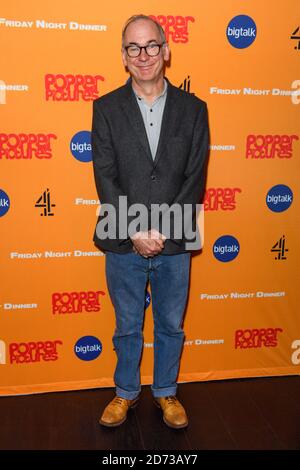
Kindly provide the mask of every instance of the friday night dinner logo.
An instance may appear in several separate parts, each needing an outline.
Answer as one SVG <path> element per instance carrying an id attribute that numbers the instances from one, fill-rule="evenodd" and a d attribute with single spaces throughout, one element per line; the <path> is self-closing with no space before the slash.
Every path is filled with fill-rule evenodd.
<path id="1" fill-rule="evenodd" d="M 61 22 L 51 22 L 44 19 L 30 20 L 20 20 L 12 19 L 0 18 L 0 27 L 23 29 L 34 29 L 32 28 L 41 29 L 59 30 L 82 31 L 107 31 L 107 25 L 95 24 L 84 24 L 73 21 L 67 23 Z"/>

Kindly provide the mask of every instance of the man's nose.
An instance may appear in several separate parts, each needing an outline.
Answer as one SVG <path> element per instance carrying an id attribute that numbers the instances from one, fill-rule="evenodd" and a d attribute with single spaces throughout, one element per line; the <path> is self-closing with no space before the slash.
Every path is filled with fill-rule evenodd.
<path id="1" fill-rule="evenodd" d="M 143 61 L 148 60 L 149 56 L 147 54 L 145 49 L 142 49 L 140 54 L 139 59 Z"/>

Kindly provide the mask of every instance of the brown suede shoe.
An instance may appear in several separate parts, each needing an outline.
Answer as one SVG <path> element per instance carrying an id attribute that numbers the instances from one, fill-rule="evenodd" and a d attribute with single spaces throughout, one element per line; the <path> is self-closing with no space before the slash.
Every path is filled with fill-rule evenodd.
<path id="1" fill-rule="evenodd" d="M 172 428 L 179 429 L 184 428 L 188 426 L 188 419 L 185 411 L 183 407 L 175 396 L 170 396 L 166 397 L 157 397 L 153 400 L 157 406 L 162 409 L 163 413 L 163 420 L 168 426 Z"/>
<path id="2" fill-rule="evenodd" d="M 106 407 L 99 421 L 100 424 L 109 427 L 115 427 L 121 425 L 125 421 L 127 417 L 127 413 L 130 408 L 134 408 L 137 404 L 139 397 L 133 400 L 129 400 L 116 396 Z"/>

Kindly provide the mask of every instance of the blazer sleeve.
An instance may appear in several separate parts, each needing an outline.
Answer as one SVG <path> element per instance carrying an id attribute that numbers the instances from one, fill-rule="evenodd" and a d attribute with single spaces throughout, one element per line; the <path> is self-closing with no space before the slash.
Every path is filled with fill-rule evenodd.
<path id="1" fill-rule="evenodd" d="M 180 204 L 182 212 L 184 204 L 192 205 L 192 214 L 194 222 L 196 217 L 196 204 L 200 203 L 204 193 L 206 178 L 206 173 L 209 150 L 209 131 L 207 106 L 204 102 L 195 121 L 191 148 L 184 174 L 184 180 L 180 190 L 171 204 Z M 175 243 L 180 245 L 182 240 L 176 239 L 172 236 L 168 238 Z M 184 221 L 183 220 L 182 232 L 185 233 Z"/>
<path id="2" fill-rule="evenodd" d="M 93 163 L 94 174 L 96 187 L 101 206 L 99 218 L 104 217 L 103 204 L 110 204 L 115 210 L 116 218 L 109 219 L 111 224 L 115 225 L 110 227 L 115 233 L 120 245 L 126 242 L 130 241 L 127 234 L 119 240 L 119 231 L 118 220 L 120 196 L 125 195 L 119 184 L 118 177 L 118 171 L 113 142 L 109 125 L 98 104 L 94 100 L 93 105 L 92 134 L 91 138 Z"/>

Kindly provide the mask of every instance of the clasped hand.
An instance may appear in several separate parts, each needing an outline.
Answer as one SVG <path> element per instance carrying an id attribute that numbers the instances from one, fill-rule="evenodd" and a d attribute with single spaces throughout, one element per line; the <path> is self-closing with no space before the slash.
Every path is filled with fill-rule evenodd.
<path id="1" fill-rule="evenodd" d="M 146 258 L 154 256 L 158 254 L 163 250 L 166 237 L 155 229 L 152 229 L 147 232 L 138 232 L 134 235 L 131 238 L 133 245 L 133 251 L 138 254 Z"/>

